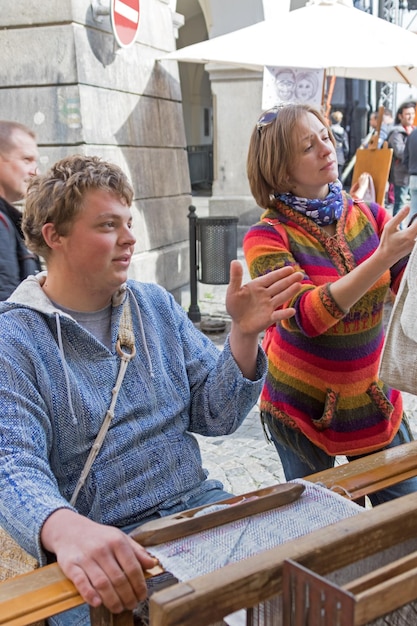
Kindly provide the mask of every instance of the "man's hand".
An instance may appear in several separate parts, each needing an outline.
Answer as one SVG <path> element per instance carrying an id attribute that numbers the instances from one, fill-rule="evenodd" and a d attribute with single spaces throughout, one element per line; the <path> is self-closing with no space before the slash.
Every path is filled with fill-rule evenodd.
<path id="1" fill-rule="evenodd" d="M 226 295 L 226 308 L 234 323 L 238 325 L 242 333 L 257 335 L 275 322 L 293 316 L 295 311 L 291 308 L 276 310 L 300 291 L 299 284 L 303 277 L 302 272 L 296 272 L 290 267 L 284 267 L 252 280 L 242 286 L 243 269 L 240 261 L 232 261 L 230 269 L 230 280 Z"/>
<path id="2" fill-rule="evenodd" d="M 230 280 L 226 295 L 226 308 L 232 319 L 232 324 L 230 338 L 230 347 L 235 360 L 245 377 L 253 380 L 256 372 L 256 361 L 258 350 L 258 337 L 259 333 L 278 321 L 293 316 L 296 311 L 292 308 L 278 309 L 298 293 L 303 276 L 301 272 L 296 272 L 290 267 L 283 267 L 242 285 L 243 269 L 239 261 L 232 261 L 230 269 Z"/>
<path id="3" fill-rule="evenodd" d="M 146 598 L 147 590 L 143 570 L 154 567 L 157 561 L 146 552 L 147 551 L 119 529 L 94 522 L 68 509 L 60 509 L 52 514 L 46 521 L 41 532 L 41 540 L 44 547 L 55 554 L 59 565 L 66 576 L 72 581 L 85 602 L 94 607 L 104 604 L 112 613 L 119 613 L 125 610 L 133 610 L 138 602 Z"/>

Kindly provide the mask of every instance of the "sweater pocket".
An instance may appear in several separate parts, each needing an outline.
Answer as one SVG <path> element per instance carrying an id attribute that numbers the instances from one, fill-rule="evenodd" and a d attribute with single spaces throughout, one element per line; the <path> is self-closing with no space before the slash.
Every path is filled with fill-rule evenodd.
<path id="1" fill-rule="evenodd" d="M 355 396 L 346 397 L 332 390 L 328 390 L 326 396 L 322 414 L 319 419 L 311 419 L 310 424 L 306 423 L 300 425 L 303 432 L 313 443 L 323 449 L 328 455 L 348 455 L 354 456 L 381 449 L 390 443 L 395 435 L 401 421 L 401 411 L 396 413 L 393 405 L 376 382 L 372 382 L 363 392 Z"/>
<path id="2" fill-rule="evenodd" d="M 341 398 L 340 393 L 331 389 L 327 390 L 322 416 L 318 419 L 312 419 L 312 423 L 317 431 L 323 431 L 330 429 L 339 432 L 351 432 L 355 431 L 359 432 L 385 422 L 389 422 L 394 408 L 392 404 L 377 383 L 373 381 L 362 398 L 362 402 L 357 401 L 354 408 L 347 402 Z"/>
<path id="3" fill-rule="evenodd" d="M 369 396 L 372 400 L 375 406 L 377 407 L 380 414 L 386 421 L 390 421 L 394 408 L 392 404 L 386 396 L 383 391 L 378 384 L 375 382 L 370 385 L 367 392 Z"/>
<path id="4" fill-rule="evenodd" d="M 328 389 L 327 392 L 322 416 L 318 419 L 313 419 L 312 421 L 315 427 L 319 431 L 323 431 L 331 427 L 332 422 L 336 414 L 339 396 L 340 394 L 334 390 Z"/>

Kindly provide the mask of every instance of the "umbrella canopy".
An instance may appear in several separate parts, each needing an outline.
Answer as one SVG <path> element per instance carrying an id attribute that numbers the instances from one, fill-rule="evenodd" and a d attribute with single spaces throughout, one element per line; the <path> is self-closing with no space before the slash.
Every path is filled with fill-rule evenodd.
<path id="1" fill-rule="evenodd" d="M 328 75 L 385 82 L 402 82 L 417 86 L 417 35 L 404 28 L 353 7 L 350 0 L 311 0 L 308 6 L 287 13 L 277 19 L 263 21 L 218 37 L 185 47 L 164 56 L 160 60 L 175 60 L 184 62 L 205 63 L 213 62 L 260 70 L 265 66 L 282 66 L 324 69 Z"/>

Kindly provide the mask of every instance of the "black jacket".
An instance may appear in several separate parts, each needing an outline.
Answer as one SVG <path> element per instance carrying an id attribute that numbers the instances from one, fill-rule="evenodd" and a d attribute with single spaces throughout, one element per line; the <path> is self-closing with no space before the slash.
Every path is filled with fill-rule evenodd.
<path id="1" fill-rule="evenodd" d="M 39 258 L 28 250 L 25 245 L 21 228 L 21 213 L 4 199 L 0 197 L 0 300 L 6 300 L 25 277 L 31 274 L 36 274 L 41 268 Z"/>
<path id="2" fill-rule="evenodd" d="M 393 149 L 393 153 L 389 179 L 395 186 L 401 186 L 405 187 L 409 185 L 409 176 L 408 167 L 403 164 L 403 158 L 406 141 L 408 136 L 405 128 L 401 125 L 395 125 L 392 129 L 388 137 L 388 146 Z"/>
<path id="3" fill-rule="evenodd" d="M 417 128 L 415 128 L 407 138 L 405 144 L 403 156 L 402 160 L 403 164 L 407 169 L 409 175 L 417 175 Z"/>

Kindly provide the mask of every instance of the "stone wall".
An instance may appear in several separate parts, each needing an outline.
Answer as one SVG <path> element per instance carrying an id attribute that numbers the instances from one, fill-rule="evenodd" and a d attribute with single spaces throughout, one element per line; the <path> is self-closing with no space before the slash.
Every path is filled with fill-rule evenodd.
<path id="1" fill-rule="evenodd" d="M 2 52 L 0 71 L 0 118 L 21 121 L 35 130 L 40 150 L 42 171 L 62 156 L 75 153 L 96 154 L 118 164 L 126 171 L 135 188 L 134 223 L 137 245 L 130 275 L 140 280 L 158 282 L 178 296 L 179 289 L 189 281 L 188 253 L 188 208 L 191 203 L 190 186 L 178 69 L 175 65 L 167 71 L 154 59 L 175 48 L 173 16 L 167 0 L 141 0 L 139 29 L 135 44 L 128 48 L 119 48 L 114 39 L 109 18 L 93 11 L 110 5 L 110 0 L 41 0 L 3 0 L 0 15 L 0 44 Z"/>

